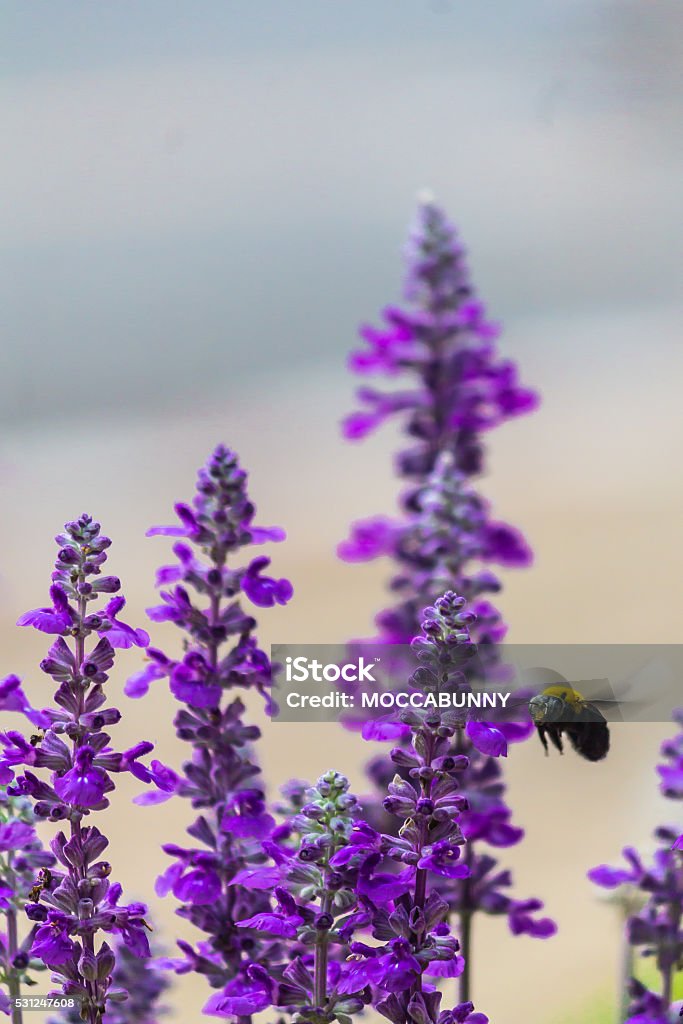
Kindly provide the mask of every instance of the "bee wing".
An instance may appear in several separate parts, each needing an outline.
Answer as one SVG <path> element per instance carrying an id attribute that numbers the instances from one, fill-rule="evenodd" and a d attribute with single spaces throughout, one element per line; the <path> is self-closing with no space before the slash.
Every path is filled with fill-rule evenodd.
<path id="1" fill-rule="evenodd" d="M 612 684 L 608 678 L 575 681 L 571 684 L 584 698 L 584 706 L 595 710 L 599 718 L 613 722 L 643 720 L 643 714 L 652 707 L 652 701 L 645 699 L 637 699 L 629 694 L 633 694 L 633 689 L 620 683 Z"/>
<path id="2" fill-rule="evenodd" d="M 563 676 L 554 670 L 538 667 L 520 669 L 516 667 L 516 679 L 517 687 L 511 694 L 512 698 L 506 705 L 507 712 L 518 708 L 528 708 L 529 702 L 534 696 L 538 696 L 549 686 L 567 682 Z"/>
<path id="3" fill-rule="evenodd" d="M 531 687 L 538 693 L 551 686 L 569 682 L 568 680 L 556 670 L 539 666 L 524 668 L 519 673 L 519 678 L 524 687 Z"/>
<path id="4" fill-rule="evenodd" d="M 661 649 L 643 648 L 638 659 L 643 659 L 642 664 L 619 682 L 619 691 L 627 696 L 624 702 L 625 720 L 630 721 L 653 722 L 670 722 L 674 709 L 681 704 L 680 696 L 681 662 L 680 648 L 673 644 Z"/>

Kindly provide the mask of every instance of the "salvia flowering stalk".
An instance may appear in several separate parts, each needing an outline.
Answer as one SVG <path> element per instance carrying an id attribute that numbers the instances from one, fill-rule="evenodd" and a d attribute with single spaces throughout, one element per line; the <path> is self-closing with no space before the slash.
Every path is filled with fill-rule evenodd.
<path id="1" fill-rule="evenodd" d="M 163 1002 L 163 997 L 170 984 L 168 972 L 159 969 L 152 959 L 139 957 L 120 941 L 116 941 L 114 948 L 116 963 L 113 975 L 113 983 L 116 988 L 129 994 L 125 1002 L 112 1003 L 106 1011 L 103 1020 L 103 1024 L 159 1024 L 168 1011 Z M 48 1024 L 79 1024 L 82 1020 L 79 1008 L 60 1011 L 60 1016 L 50 1020 Z"/>
<path id="2" fill-rule="evenodd" d="M 368 347 L 351 354 L 351 370 L 362 376 L 378 373 L 391 378 L 408 377 L 410 382 L 404 389 L 384 392 L 362 387 L 357 393 L 363 409 L 350 415 L 345 422 L 345 434 L 351 439 L 363 438 L 391 416 L 408 414 L 407 432 L 417 443 L 398 455 L 398 469 L 407 478 L 422 480 L 431 471 L 440 452 L 452 451 L 458 469 L 467 475 L 479 473 L 483 467 L 482 433 L 513 417 L 536 408 L 537 395 L 519 384 L 515 364 L 498 358 L 494 345 L 500 329 L 487 318 L 485 307 L 474 292 L 462 247 L 444 213 L 430 198 L 420 204 L 417 223 L 407 250 L 408 272 L 405 287 L 409 308 L 389 307 L 384 310 L 385 327 L 380 330 L 366 325 L 360 332 Z"/>
<path id="3" fill-rule="evenodd" d="M 184 654 L 179 660 L 150 647 L 148 667 L 130 679 L 126 689 L 130 696 L 142 696 L 154 679 L 168 678 L 171 691 L 182 706 L 175 719 L 176 734 L 193 748 L 175 788 L 179 795 L 188 799 L 198 815 L 187 831 L 194 843 L 184 848 L 171 843 L 163 847 L 174 861 L 156 883 L 159 896 L 171 892 L 181 904 L 176 913 L 192 922 L 206 937 L 195 946 L 179 941 L 182 956 L 165 962 L 179 973 L 198 971 L 220 992 L 210 998 L 206 1013 L 223 1012 L 224 1006 L 236 1006 L 261 961 L 266 965 L 274 947 L 270 938 L 263 941 L 236 927 L 236 920 L 245 919 L 267 906 L 267 898 L 257 890 L 245 888 L 240 881 L 267 859 L 261 845 L 276 823 L 265 808 L 264 793 L 250 747 L 259 736 L 258 728 L 243 722 L 244 706 L 234 695 L 235 689 L 257 690 L 268 700 L 272 670 L 267 655 L 257 646 L 255 618 L 242 607 L 242 596 L 261 608 L 286 603 L 293 593 L 289 581 L 264 574 L 270 559 L 258 555 L 240 566 L 231 563 L 243 547 L 284 539 L 280 528 L 259 528 L 252 523 L 255 511 L 247 492 L 247 478 L 233 451 L 219 445 L 199 473 L 193 504 L 176 504 L 179 525 L 152 528 L 148 534 L 178 537 L 174 550 L 177 562 L 158 570 L 162 604 L 148 611 L 153 622 L 173 622 L 184 634 Z M 142 795 L 139 802 L 155 802 L 163 795 Z"/>
<path id="4" fill-rule="evenodd" d="M 652 863 L 646 864 L 634 848 L 628 847 L 623 850 L 626 866 L 618 868 L 602 865 L 591 870 L 587 876 L 596 884 L 609 890 L 627 885 L 642 896 L 645 905 L 627 919 L 625 940 L 644 957 L 654 961 L 660 977 L 660 987 L 657 993 L 635 978 L 631 979 L 628 992 L 631 999 L 626 1024 L 672 1024 L 683 1012 L 680 1002 L 673 1002 L 673 983 L 675 974 L 683 968 L 683 859 L 678 829 L 667 825 L 656 829 L 654 835 L 657 845 Z M 678 734 L 661 747 L 662 762 L 657 767 L 662 795 L 673 800 L 683 800 L 683 709 L 674 713 L 679 727 Z"/>
<path id="5" fill-rule="evenodd" d="M 394 1024 L 484 1024 L 489 1020 L 466 999 L 451 1010 L 440 1011 L 441 994 L 434 987 L 439 979 L 457 977 L 465 969 L 457 940 L 450 933 L 446 920 L 449 908 L 437 889 L 442 879 L 465 879 L 470 871 L 460 854 L 465 840 L 457 820 L 468 802 L 458 790 L 458 775 L 467 768 L 468 758 L 457 752 L 460 724 L 450 712 L 406 713 L 411 742 L 393 752 L 395 763 L 406 771 L 411 781 L 396 774 L 384 803 L 386 811 L 402 823 L 396 834 L 381 834 L 363 820 L 358 802 L 349 792 L 348 780 L 339 772 L 327 771 L 310 790 L 294 784 L 287 792 L 295 812 L 262 846 L 275 865 L 255 870 L 246 885 L 275 887 L 275 905 L 236 924 L 250 933 L 278 936 L 284 944 L 285 960 L 268 973 L 256 966 L 250 975 L 252 986 L 239 1008 L 245 1013 L 271 1005 L 298 1024 L 348 1023 L 369 1004 Z M 422 667 L 411 683 L 424 687 L 426 664 L 438 665 L 441 686 L 459 686 L 461 667 L 475 651 L 467 627 L 471 617 L 463 610 L 464 600 L 449 592 L 427 611 L 421 638 Z M 239 1006 L 233 1001 L 222 1010 L 236 1012 Z"/>
<path id="6" fill-rule="evenodd" d="M 116 959 L 110 940 L 117 935 L 136 956 L 149 956 L 144 903 L 121 904 L 121 885 L 110 881 L 111 865 L 101 857 L 109 842 L 97 825 L 84 825 L 84 819 L 107 808 L 116 773 L 128 772 L 163 789 L 173 784 L 166 768 L 157 760 L 146 766 L 141 759 L 154 748 L 145 741 L 122 753 L 112 750 L 107 729 L 120 721 L 121 711 L 106 704 L 105 686 L 118 649 L 147 645 L 148 635 L 118 619 L 126 601 L 119 595 L 120 579 L 101 572 L 111 542 L 89 515 L 83 515 L 56 538 L 59 549 L 50 590 L 51 605 L 25 613 L 17 622 L 57 637 L 40 667 L 57 685 L 53 707 L 42 710 L 43 729 L 28 739 L 13 729 L 3 734 L 3 754 L 0 766 L 4 778 L 25 766 L 8 787 L 8 794 L 30 800 L 36 818 L 65 823 L 67 831 L 59 831 L 50 844 L 58 866 L 43 871 L 25 907 L 29 919 L 36 924 L 29 956 L 45 963 L 64 996 L 73 996 L 81 1007 L 81 1018 L 88 1024 L 100 1024 L 107 1007 L 127 995 L 111 987 Z M 104 596 L 108 598 L 103 606 L 92 606 Z M 47 773 L 47 780 L 37 775 L 35 770 Z"/>
<path id="7" fill-rule="evenodd" d="M 30 801 L 22 797 L 10 796 L 4 787 L 0 792 L 0 914 L 5 920 L 4 934 L 0 939 L 0 1011 L 13 1017 L 13 1022 L 19 1023 L 22 1018 L 21 1012 L 15 1008 L 13 1014 L 11 1001 L 20 997 L 22 983 L 34 984 L 27 971 L 36 965 L 31 959 L 30 952 L 37 926 L 23 927 L 25 916 L 23 912 L 36 880 L 41 881 L 54 864 L 55 857 L 43 848 L 34 828 L 35 819 Z"/>
<path id="8" fill-rule="evenodd" d="M 496 348 L 497 329 L 473 289 L 461 244 L 441 209 L 430 200 L 421 203 L 408 250 L 407 308 L 387 307 L 384 328 L 362 327 L 361 334 L 367 346 L 351 355 L 350 367 L 357 375 L 380 374 L 405 384 L 387 392 L 363 387 L 357 393 L 363 407 L 345 420 L 345 435 L 352 440 L 364 437 L 386 419 L 400 417 L 411 443 L 397 455 L 397 470 L 406 483 L 400 518 L 377 517 L 353 524 L 350 538 L 339 545 L 340 558 L 358 562 L 389 555 L 398 569 L 389 586 L 396 601 L 376 617 L 381 642 L 405 645 L 418 632 L 420 611 L 448 587 L 466 598 L 475 617 L 471 632 L 492 672 L 497 658 L 495 645 L 504 638 L 507 626 L 489 596 L 502 588 L 489 563 L 523 567 L 531 562 L 531 551 L 519 530 L 492 518 L 489 505 L 472 487 L 468 479 L 482 471 L 484 460 L 483 434 L 508 419 L 534 410 L 538 396 L 519 384 L 515 364 L 499 357 Z M 469 838 L 470 873 L 467 880 L 455 881 L 443 890 L 460 920 L 461 940 L 468 956 L 473 915 L 478 911 L 506 915 L 513 933 L 545 937 L 556 931 L 553 922 L 532 916 L 543 906 L 538 900 L 515 900 L 509 894 L 510 872 L 499 869 L 495 857 L 475 851 L 474 840 L 496 847 L 512 846 L 524 833 L 511 823 L 501 768 L 494 758 L 507 755 L 507 744 L 530 736 L 532 726 L 472 723 L 460 739 L 470 763 L 460 782 L 471 808 L 461 821 L 464 834 Z M 391 767 L 380 757 L 370 765 L 370 774 L 381 789 L 387 782 Z M 393 734 L 382 725 L 369 721 L 363 731 L 368 739 L 384 739 Z M 469 973 L 465 970 L 460 980 L 462 998 L 469 998 Z"/>
<path id="9" fill-rule="evenodd" d="M 5 933 L 2 939 L 1 964 L 0 1011 L 10 1015 L 12 1001 L 20 996 L 22 982 L 28 983 L 27 968 L 31 965 L 29 952 L 37 926 L 31 926 L 22 939 L 20 922 L 24 917 L 23 911 L 38 874 L 54 864 L 54 856 L 44 849 L 34 829 L 35 819 L 30 800 L 8 794 L 5 784 L 13 780 L 11 768 L 0 765 L 0 852 L 0 914 L 5 918 Z M 0 711 L 20 712 L 36 730 L 46 727 L 50 722 L 45 715 L 31 706 L 16 675 L 9 675 L 0 682 Z M 14 1022 L 20 1022 L 23 1016 L 15 1007 L 13 1017 Z"/>

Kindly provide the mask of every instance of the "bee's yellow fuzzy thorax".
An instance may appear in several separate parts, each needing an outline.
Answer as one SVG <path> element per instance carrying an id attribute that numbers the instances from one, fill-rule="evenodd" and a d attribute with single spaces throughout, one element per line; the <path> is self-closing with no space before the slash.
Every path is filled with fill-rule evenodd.
<path id="1" fill-rule="evenodd" d="M 543 695 L 556 697 L 562 699 L 572 707 L 578 706 L 585 701 L 585 698 L 577 691 L 567 684 L 557 684 L 547 688 L 543 691 Z"/>

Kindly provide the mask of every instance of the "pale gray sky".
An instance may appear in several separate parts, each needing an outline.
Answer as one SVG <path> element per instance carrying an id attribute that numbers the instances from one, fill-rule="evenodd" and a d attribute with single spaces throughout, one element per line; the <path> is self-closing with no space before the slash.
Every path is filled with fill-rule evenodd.
<path id="1" fill-rule="evenodd" d="M 399 253 L 418 187 L 430 185 L 462 228 L 479 289 L 516 337 L 516 354 L 534 364 L 529 319 L 557 320 L 559 335 L 575 315 L 679 310 L 681 303 L 681 57 L 683 9 L 678 0 L 607 2 L 600 0 L 526 0 L 517 4 L 437 0 L 376 0 L 372 3 L 266 0 L 257 4 L 207 0 L 199 6 L 162 0 L 99 5 L 70 3 L 9 4 L 4 13 L 2 259 L 3 342 L 0 357 L 0 413 L 6 424 L 68 416 L 75 408 L 164 412 L 180 400 L 191 405 L 241 394 L 244 386 L 275 387 L 283 370 L 325 364 L 338 386 L 356 325 L 397 294 L 402 270 Z M 590 347 L 555 353 L 564 372 L 590 355 Z M 675 335 L 648 339 L 648 347 L 667 350 Z"/>

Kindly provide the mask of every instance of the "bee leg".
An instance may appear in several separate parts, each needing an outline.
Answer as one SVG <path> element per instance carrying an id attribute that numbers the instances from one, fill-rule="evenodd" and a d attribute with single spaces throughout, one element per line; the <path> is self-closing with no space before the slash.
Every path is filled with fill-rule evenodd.
<path id="1" fill-rule="evenodd" d="M 548 744 L 546 738 L 546 730 L 545 726 L 541 725 L 537 725 L 537 732 L 543 746 L 545 753 L 546 758 L 549 752 Z"/>
<path id="2" fill-rule="evenodd" d="M 556 726 L 548 729 L 548 733 L 553 744 L 560 754 L 564 752 L 562 740 L 562 734 L 561 729 Z"/>

